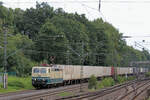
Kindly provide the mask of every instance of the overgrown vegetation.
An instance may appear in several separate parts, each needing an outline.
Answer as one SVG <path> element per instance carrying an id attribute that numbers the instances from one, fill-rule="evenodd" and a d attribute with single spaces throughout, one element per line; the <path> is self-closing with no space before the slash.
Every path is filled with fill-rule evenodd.
<path id="1" fill-rule="evenodd" d="M 82 46 L 80 42 L 82 41 L 84 45 L 83 47 L 84 55 L 87 55 L 84 60 L 84 65 L 92 65 L 96 66 L 100 65 L 107 66 L 128 66 L 130 61 L 142 61 L 150 60 L 150 55 L 146 50 L 140 51 L 128 46 L 123 38 L 123 34 L 118 31 L 114 26 L 107 22 L 105 22 L 101 19 L 95 19 L 94 21 L 90 21 L 86 18 L 84 14 L 80 15 L 76 13 L 67 13 L 61 8 L 54 10 L 55 9 L 46 3 L 40 3 L 42 4 L 37 3 L 36 8 L 32 8 L 24 10 L 22 10 L 19 8 L 13 9 L 4 7 L 1 3 L 0 6 L 0 46 L 4 47 L 3 43 L 4 39 L 4 31 L 5 33 L 4 26 L 7 31 L 8 37 L 7 51 L 8 57 L 7 62 L 7 70 L 10 72 L 16 72 L 18 76 L 26 76 L 31 74 L 31 70 L 32 66 L 36 65 L 46 59 L 50 64 L 49 58 L 54 55 L 55 57 L 54 63 L 59 64 L 68 64 L 69 61 L 69 64 L 76 65 L 81 64 L 79 56 L 75 54 L 72 50 L 73 50 L 81 55 L 83 55 L 81 51 L 82 50 Z M 0 47 L 0 70 L 3 71 L 3 61 L 4 49 Z M 69 60 L 67 60 L 68 56 Z"/>
<path id="2" fill-rule="evenodd" d="M 89 80 L 88 88 L 91 89 L 96 89 L 97 87 L 96 88 L 97 84 L 97 78 L 93 75 L 92 75 Z"/>
<path id="3" fill-rule="evenodd" d="M 33 89 L 31 78 L 32 77 L 20 78 L 22 77 L 9 76 L 8 79 L 8 89 L 3 89 L 2 84 L 0 84 L 0 93 L 12 92 L 17 91 L 31 89 Z"/>
<path id="4" fill-rule="evenodd" d="M 115 85 L 115 80 L 114 82 L 113 78 L 109 77 L 111 78 L 105 78 L 101 80 L 103 81 L 99 82 L 98 81 L 97 88 L 98 89 L 100 89 L 105 87 L 109 87 Z"/>
<path id="5" fill-rule="evenodd" d="M 147 77 L 150 77 L 150 72 L 148 72 L 144 75 Z"/>
<path id="6" fill-rule="evenodd" d="M 109 87 L 115 85 L 116 84 L 120 84 L 127 81 L 133 80 L 136 78 L 132 76 L 125 78 L 127 77 L 121 76 L 117 76 L 117 81 L 114 81 L 114 79 L 112 77 L 104 78 L 99 82 L 97 80 L 95 76 L 93 74 L 90 78 L 88 86 L 89 89 L 95 89 L 93 90 L 98 89 L 100 89 L 105 87 Z"/>
<path id="7" fill-rule="evenodd" d="M 134 80 L 135 78 L 136 77 L 132 76 L 126 78 L 125 76 L 117 76 L 117 83 L 121 84 L 122 83 L 126 82 L 127 81 Z"/>

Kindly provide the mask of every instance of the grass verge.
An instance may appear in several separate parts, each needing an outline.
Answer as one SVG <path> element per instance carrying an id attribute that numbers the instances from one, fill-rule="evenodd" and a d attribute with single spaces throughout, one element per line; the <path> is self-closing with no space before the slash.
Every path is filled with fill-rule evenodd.
<path id="1" fill-rule="evenodd" d="M 60 92 L 62 93 L 58 94 L 58 96 L 65 97 L 66 96 L 70 96 L 74 94 L 70 92 Z"/>
<path id="2" fill-rule="evenodd" d="M 32 77 L 27 77 L 25 78 L 21 77 L 9 76 L 8 79 L 8 88 L 7 89 L 3 89 L 3 86 L 1 82 L 0 87 L 0 93 L 17 92 L 16 91 L 26 90 L 33 89 L 31 78 Z"/>

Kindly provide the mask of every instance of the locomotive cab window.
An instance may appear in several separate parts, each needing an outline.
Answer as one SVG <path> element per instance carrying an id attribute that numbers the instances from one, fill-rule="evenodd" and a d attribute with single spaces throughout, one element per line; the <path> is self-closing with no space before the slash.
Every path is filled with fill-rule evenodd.
<path id="1" fill-rule="evenodd" d="M 33 73 L 39 73 L 39 68 L 34 68 L 33 71 Z"/>
<path id="2" fill-rule="evenodd" d="M 46 73 L 46 68 L 41 68 L 40 71 L 40 73 Z"/>

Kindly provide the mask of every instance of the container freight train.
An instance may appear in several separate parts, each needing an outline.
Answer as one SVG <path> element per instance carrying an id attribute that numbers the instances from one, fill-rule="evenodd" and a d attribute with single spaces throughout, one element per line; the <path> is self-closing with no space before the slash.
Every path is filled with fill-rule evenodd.
<path id="1" fill-rule="evenodd" d="M 83 66 L 82 65 L 83 69 L 81 74 L 81 66 L 71 65 L 54 65 L 48 66 L 50 65 L 46 65 L 42 66 L 37 66 L 32 68 L 32 85 L 36 88 L 50 87 L 58 85 L 73 84 L 80 83 L 82 76 L 82 81 L 88 81 L 88 80 L 91 76 L 92 75 L 96 76 L 98 78 L 110 76 L 119 75 L 130 75 L 139 73 L 143 73 L 148 72 L 148 70 L 147 68 L 143 68 L 127 67 L 113 67 L 95 66 Z"/>

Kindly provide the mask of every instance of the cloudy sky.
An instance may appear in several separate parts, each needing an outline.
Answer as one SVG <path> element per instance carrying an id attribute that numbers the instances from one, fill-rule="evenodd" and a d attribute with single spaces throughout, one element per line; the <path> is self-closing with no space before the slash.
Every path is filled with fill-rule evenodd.
<path id="1" fill-rule="evenodd" d="M 98 11 L 99 1 L 100 0 L 0 0 L 1 1 L 5 3 L 3 4 L 7 7 L 18 8 L 18 7 L 24 9 L 32 7 L 35 7 L 36 1 L 41 2 L 47 2 L 56 9 L 59 8 L 63 8 L 66 12 L 70 12 L 72 13 L 76 12 L 80 14 L 86 14 L 86 17 L 91 20 L 98 18 L 103 18 L 103 20 L 108 22 L 112 24 L 122 33 L 124 33 L 124 36 L 133 36 L 132 38 L 128 39 L 126 39 L 128 44 L 133 46 L 134 48 L 135 46 L 135 41 L 146 47 L 150 49 L 150 5 L 150 0 L 101 0 L 101 12 Z M 145 39 L 145 43 L 141 42 Z"/>

